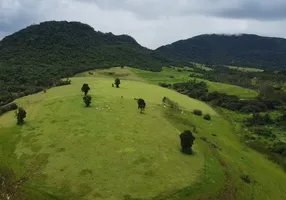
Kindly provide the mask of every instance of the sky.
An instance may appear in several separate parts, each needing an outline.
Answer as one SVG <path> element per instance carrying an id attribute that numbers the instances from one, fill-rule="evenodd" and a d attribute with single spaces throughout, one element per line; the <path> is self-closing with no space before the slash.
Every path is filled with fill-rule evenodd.
<path id="1" fill-rule="evenodd" d="M 88 24 L 98 31 L 107 32 L 111 32 L 117 35 L 122 34 L 126 34 L 130 35 L 138 41 L 143 46 L 153 49 L 176 41 L 182 39 L 186 39 L 197 35 L 214 33 L 223 34 L 235 34 L 248 33 L 261 35 L 265 36 L 286 37 L 286 0 L 0 0 L 0 39 L 32 24 L 36 24 L 45 21 L 55 20 L 78 21 Z"/>

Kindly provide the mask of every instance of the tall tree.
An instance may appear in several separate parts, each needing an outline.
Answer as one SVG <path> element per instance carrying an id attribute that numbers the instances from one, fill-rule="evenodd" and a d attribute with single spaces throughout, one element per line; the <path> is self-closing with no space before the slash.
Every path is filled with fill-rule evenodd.
<path id="1" fill-rule="evenodd" d="M 119 88 L 119 86 L 121 83 L 120 79 L 118 78 L 116 78 L 115 81 L 116 88 Z"/>
<path id="2" fill-rule="evenodd" d="M 140 113 L 143 113 L 144 109 L 145 111 L 146 104 L 144 100 L 140 98 L 137 100 L 138 105 L 138 109 L 140 109 Z"/>
<path id="3" fill-rule="evenodd" d="M 192 148 L 195 138 L 190 130 L 187 130 L 180 134 L 181 143 L 182 151 L 182 152 L 187 154 L 191 154 L 192 152 Z"/>
<path id="4" fill-rule="evenodd" d="M 85 96 L 86 96 L 90 89 L 91 88 L 87 85 L 89 84 L 84 83 L 81 89 L 82 93 L 83 91 Z"/>
<path id="5" fill-rule="evenodd" d="M 25 117 L 26 119 L 26 114 L 27 114 L 25 110 L 24 109 L 20 107 L 16 112 L 17 123 L 18 125 L 22 125 L 24 122 Z"/>

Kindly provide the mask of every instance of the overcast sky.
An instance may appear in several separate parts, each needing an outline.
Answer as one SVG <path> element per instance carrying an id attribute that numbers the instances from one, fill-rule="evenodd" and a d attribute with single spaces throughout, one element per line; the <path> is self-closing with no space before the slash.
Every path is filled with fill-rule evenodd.
<path id="1" fill-rule="evenodd" d="M 245 33 L 251 33 L 270 36 L 286 37 L 286 0 L 0 0 L 0 39 L 14 32 L 34 23 L 51 20 L 57 20 L 78 21 L 89 24 L 96 30 L 104 32 L 112 32 L 115 34 L 128 34 L 135 38 L 142 45 L 153 49 L 162 45 L 201 34 L 210 33 L 224 33 L 228 34 Z"/>

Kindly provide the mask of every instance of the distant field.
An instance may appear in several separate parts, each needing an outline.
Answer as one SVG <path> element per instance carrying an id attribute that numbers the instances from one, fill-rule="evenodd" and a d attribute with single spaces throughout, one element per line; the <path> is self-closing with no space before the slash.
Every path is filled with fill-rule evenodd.
<path id="1" fill-rule="evenodd" d="M 263 69 L 253 68 L 240 67 L 232 66 L 227 66 L 228 68 L 233 69 L 234 69 L 245 72 L 263 72 L 264 70 Z"/>
<path id="2" fill-rule="evenodd" d="M 196 63 L 194 62 L 190 62 L 195 65 L 195 67 L 208 71 L 212 71 L 213 69 L 205 66 L 204 64 Z"/>
<path id="3" fill-rule="evenodd" d="M 179 82 L 185 82 L 195 78 L 191 77 L 190 78 L 190 74 L 196 74 L 192 72 L 178 72 L 177 70 L 170 68 L 162 68 L 164 69 L 160 72 L 153 72 L 136 69 L 130 69 L 133 73 L 142 78 L 154 84 L 163 83 L 171 83 L 171 84 Z M 242 98 L 252 98 L 257 96 L 258 94 L 256 91 L 245 88 L 243 88 L 238 86 L 222 83 L 216 82 L 212 82 L 204 79 L 196 78 L 199 81 L 204 81 L 208 84 L 210 92 L 215 91 L 216 91 L 229 94 L 232 95 L 236 95 Z M 197 72 L 196 75 L 198 75 Z"/>

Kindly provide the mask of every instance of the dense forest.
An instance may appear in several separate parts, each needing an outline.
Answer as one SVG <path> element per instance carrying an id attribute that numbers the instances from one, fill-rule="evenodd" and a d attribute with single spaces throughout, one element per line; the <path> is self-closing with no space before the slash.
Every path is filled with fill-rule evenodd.
<path id="1" fill-rule="evenodd" d="M 127 66 L 155 71 L 160 71 L 163 64 L 177 64 L 177 62 L 168 58 L 159 52 L 155 52 L 139 45 L 132 37 L 125 35 L 116 36 L 111 33 L 106 33 L 98 32 L 88 25 L 77 22 L 69 22 L 63 21 L 59 22 L 51 21 L 30 26 L 3 39 L 0 43 L 0 106 L 10 102 L 15 98 L 40 91 L 44 88 L 52 86 L 56 84 L 60 78 L 68 77 L 80 72 L 91 69 L 112 67 L 115 66 Z"/>
<path id="2" fill-rule="evenodd" d="M 245 34 L 239 35 L 219 35 L 213 34 L 211 35 L 201 35 L 188 39 L 175 42 L 169 45 L 163 46 L 155 50 L 158 52 L 168 53 L 170 55 L 178 57 L 176 58 L 186 59 L 190 61 L 208 64 L 233 65 L 246 67 L 267 68 L 286 68 L 286 39 L 281 38 L 265 37 L 254 35 Z"/>
<path id="3" fill-rule="evenodd" d="M 101 68 L 107 68 L 117 66 L 127 66 L 154 71 L 160 71 L 163 66 L 191 66 L 190 61 L 206 63 L 214 69 L 212 74 L 204 70 L 197 69 L 198 73 L 202 74 L 204 78 L 213 81 L 225 82 L 250 88 L 255 87 L 252 82 L 253 78 L 257 78 L 257 81 L 262 82 L 266 80 L 276 80 L 278 83 L 285 80 L 285 69 L 277 74 L 273 69 L 286 67 L 286 40 L 278 38 L 270 38 L 253 35 L 230 36 L 222 35 L 202 35 L 186 40 L 176 42 L 170 45 L 161 47 L 154 51 L 146 48 L 137 43 L 135 39 L 127 35 L 122 35 L 116 36 L 111 33 L 104 33 L 96 31 L 88 25 L 78 22 L 54 21 L 50 21 L 30 26 L 4 38 L 0 43 L 0 106 L 4 105 L 19 97 L 38 92 L 46 88 L 70 83 L 70 81 L 60 81 L 60 79 L 72 76 L 77 73 L 92 69 Z M 222 67 L 217 67 L 218 64 L 228 65 L 246 66 L 272 69 L 263 73 L 242 73 Z"/>

